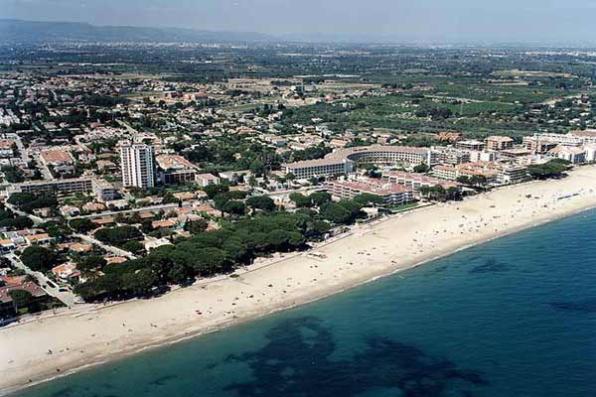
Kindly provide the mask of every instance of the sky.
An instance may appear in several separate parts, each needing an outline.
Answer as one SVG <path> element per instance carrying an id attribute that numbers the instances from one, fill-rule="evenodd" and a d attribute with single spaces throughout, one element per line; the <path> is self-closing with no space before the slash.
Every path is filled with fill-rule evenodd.
<path id="1" fill-rule="evenodd" d="M 425 0 L 0 0 L 0 18 L 13 18 L 29 20 L 87 22 L 98 25 L 181 27 L 205 30 L 257 32 L 279 35 L 290 34 L 311 37 L 321 36 L 335 38 L 385 38 L 392 41 L 407 42 L 421 41 L 471 43 L 485 42 L 512 43 L 594 43 L 596 39 L 596 0 Z"/>

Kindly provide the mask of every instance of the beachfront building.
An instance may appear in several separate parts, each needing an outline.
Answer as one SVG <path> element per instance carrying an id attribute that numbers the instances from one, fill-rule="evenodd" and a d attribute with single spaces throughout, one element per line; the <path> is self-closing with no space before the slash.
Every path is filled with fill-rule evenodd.
<path id="1" fill-rule="evenodd" d="M 528 136 L 524 137 L 522 143 L 525 148 L 533 153 L 542 154 L 546 153 L 554 148 L 559 144 L 553 141 L 543 138 L 541 134 L 537 134 L 533 136 Z"/>
<path id="2" fill-rule="evenodd" d="M 490 136 L 486 138 L 484 142 L 485 144 L 485 149 L 488 150 L 499 151 L 513 148 L 513 144 L 514 142 L 512 138 L 505 136 L 500 136 L 494 135 L 496 136 Z"/>
<path id="3" fill-rule="evenodd" d="M 398 184 L 414 191 L 415 193 L 419 191 L 421 187 L 428 187 L 441 186 L 446 190 L 450 188 L 460 188 L 459 184 L 442 179 L 422 174 L 402 171 L 391 171 L 384 173 L 382 177 L 383 181 L 393 184 Z"/>
<path id="4" fill-rule="evenodd" d="M 345 159 L 360 164 L 371 164 L 393 166 L 403 165 L 404 166 L 414 166 L 422 164 L 428 165 L 429 167 L 440 163 L 440 153 L 432 149 L 426 148 L 403 146 L 392 146 L 374 145 L 365 147 L 356 147 L 338 150 L 327 155 L 326 158 Z"/>
<path id="5" fill-rule="evenodd" d="M 121 160 L 122 181 L 125 187 L 137 187 L 143 189 L 154 188 L 156 183 L 155 170 L 154 151 L 152 146 L 143 144 L 123 145 L 120 150 Z"/>
<path id="6" fill-rule="evenodd" d="M 579 147 L 575 147 L 565 146 L 559 145 L 553 149 L 548 152 L 548 156 L 554 157 L 568 161 L 573 164 L 581 164 L 585 163 L 587 158 L 585 149 Z"/>
<path id="7" fill-rule="evenodd" d="M 375 195 L 381 197 L 386 205 L 400 205 L 408 203 L 414 200 L 413 190 L 405 187 L 405 186 L 376 179 L 365 178 L 367 179 L 334 181 L 327 184 L 327 190 L 334 197 L 342 199 L 352 199 L 357 196 L 365 193 Z"/>
<path id="8" fill-rule="evenodd" d="M 390 166 L 402 166 L 411 167 L 422 164 L 430 166 L 440 163 L 440 153 L 434 149 L 402 146 L 394 146 L 372 145 L 374 146 L 359 147 L 340 149 L 329 154 L 322 159 L 302 161 L 293 163 L 285 164 L 283 168 L 285 174 L 292 174 L 298 179 L 307 179 L 313 177 L 329 177 L 333 176 L 344 175 L 354 171 L 357 164 L 370 164 Z"/>

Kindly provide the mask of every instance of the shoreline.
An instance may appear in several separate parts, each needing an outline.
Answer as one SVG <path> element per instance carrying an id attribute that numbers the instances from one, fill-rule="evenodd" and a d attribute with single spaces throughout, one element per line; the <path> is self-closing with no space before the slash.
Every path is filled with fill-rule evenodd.
<path id="1" fill-rule="evenodd" d="M 504 187 L 460 202 L 436 205 L 398 214 L 371 225 L 360 225 L 344 236 L 304 253 L 293 253 L 261 266 L 252 265 L 235 278 L 228 277 L 202 280 L 190 287 L 177 289 L 161 297 L 149 300 L 137 300 L 105 306 L 94 306 L 73 312 L 64 312 L 0 329 L 0 396 L 148 350 L 162 347 L 322 299 L 377 280 L 448 256 L 460 251 L 515 233 L 596 208 L 596 166 L 578 168 L 562 180 L 540 181 Z M 325 255 L 325 260 L 309 256 L 310 251 Z"/>

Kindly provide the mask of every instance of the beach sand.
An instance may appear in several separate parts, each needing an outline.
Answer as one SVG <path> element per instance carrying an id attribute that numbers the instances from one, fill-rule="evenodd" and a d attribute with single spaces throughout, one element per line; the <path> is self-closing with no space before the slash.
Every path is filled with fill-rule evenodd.
<path id="1" fill-rule="evenodd" d="M 258 263 L 238 273 L 239 277 L 222 277 L 200 281 L 188 288 L 181 288 L 155 299 L 131 301 L 109 306 L 87 305 L 0 328 L 0 394 L 71 372 L 78 369 L 118 358 L 141 350 L 197 335 L 318 299 L 449 254 L 466 247 L 591 208 L 596 207 L 596 166 L 578 168 L 562 180 L 533 182 L 501 188 L 460 202 L 432 206 L 404 213 L 376 223 L 356 226 L 349 234 L 332 242 L 321 245 L 309 253 L 290 254 L 285 258 Z"/>

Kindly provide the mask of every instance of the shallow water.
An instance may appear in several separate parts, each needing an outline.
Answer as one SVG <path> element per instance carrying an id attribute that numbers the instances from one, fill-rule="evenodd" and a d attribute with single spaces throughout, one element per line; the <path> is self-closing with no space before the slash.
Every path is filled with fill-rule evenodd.
<path id="1" fill-rule="evenodd" d="M 208 396 L 360 396 L 364 397 L 399 396 L 596 396 L 596 213 L 592 211 L 462 251 L 449 257 L 318 302 L 176 345 L 148 352 L 117 362 L 47 383 L 18 394 L 23 397 Z"/>

